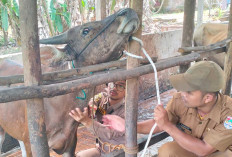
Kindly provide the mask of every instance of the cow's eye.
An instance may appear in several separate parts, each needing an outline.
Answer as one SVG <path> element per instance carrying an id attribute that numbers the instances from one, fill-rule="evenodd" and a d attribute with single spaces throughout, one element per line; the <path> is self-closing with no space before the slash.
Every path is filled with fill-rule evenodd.
<path id="1" fill-rule="evenodd" d="M 84 36 L 86 36 L 89 32 L 90 31 L 89 28 L 84 28 L 82 34 Z"/>

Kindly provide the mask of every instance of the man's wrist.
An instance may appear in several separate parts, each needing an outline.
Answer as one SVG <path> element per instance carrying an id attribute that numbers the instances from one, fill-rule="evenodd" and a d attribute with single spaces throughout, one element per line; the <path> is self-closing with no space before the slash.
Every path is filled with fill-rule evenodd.
<path id="1" fill-rule="evenodd" d="M 164 131 L 168 133 L 169 132 L 171 131 L 173 126 L 175 126 L 170 122 L 169 122 L 166 124 L 165 125 L 163 128 Z"/>

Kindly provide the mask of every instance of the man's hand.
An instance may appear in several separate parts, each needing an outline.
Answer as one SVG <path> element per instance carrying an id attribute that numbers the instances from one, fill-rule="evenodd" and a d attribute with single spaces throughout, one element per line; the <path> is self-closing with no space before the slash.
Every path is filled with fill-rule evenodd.
<path id="1" fill-rule="evenodd" d="M 75 109 L 70 111 L 69 114 L 69 115 L 77 121 L 81 123 L 87 127 L 90 127 L 91 125 L 91 120 L 88 116 L 88 111 L 87 107 L 85 107 L 83 112 L 79 109 L 81 108 L 75 108 Z"/>
<path id="2" fill-rule="evenodd" d="M 162 104 L 160 105 L 158 105 L 154 110 L 154 120 L 155 120 L 158 127 L 163 130 L 166 131 L 166 130 L 170 123 L 170 121 L 169 121 L 167 112 L 164 108 Z"/>
<path id="3" fill-rule="evenodd" d="M 104 125 L 108 126 L 108 128 L 119 131 L 120 132 L 125 132 L 125 120 L 122 118 L 118 116 L 114 115 L 106 115 L 104 116 L 103 116 L 102 120 Z"/>

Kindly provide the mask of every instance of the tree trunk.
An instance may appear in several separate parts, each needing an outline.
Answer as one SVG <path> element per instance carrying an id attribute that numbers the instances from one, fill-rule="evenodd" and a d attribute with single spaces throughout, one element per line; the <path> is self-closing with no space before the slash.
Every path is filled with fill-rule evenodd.
<path id="1" fill-rule="evenodd" d="M 21 38 L 19 24 L 19 19 L 14 12 L 11 14 L 10 13 L 10 18 L 8 19 L 12 29 L 13 35 L 13 36 L 16 40 L 16 45 L 21 46 Z"/>
<path id="2" fill-rule="evenodd" d="M 203 17 L 204 5 L 204 0 L 198 0 L 198 4 L 197 17 L 197 26 L 201 25 L 203 21 Z"/>
<path id="3" fill-rule="evenodd" d="M 95 7 L 96 11 L 95 9 L 96 13 L 96 20 L 98 21 L 104 19 L 106 16 L 106 0 L 97 0 L 95 1 L 96 3 Z"/>
<path id="4" fill-rule="evenodd" d="M 54 30 L 51 19 L 50 18 L 50 17 L 47 6 L 46 0 L 41 0 L 42 6 L 44 10 L 44 15 L 45 13 L 46 20 L 42 20 L 44 21 L 48 21 L 47 22 L 49 28 L 50 34 L 48 35 L 53 36 L 54 36 Z"/>
<path id="5" fill-rule="evenodd" d="M 3 30 L 4 38 L 4 45 L 8 45 L 8 32 Z"/>

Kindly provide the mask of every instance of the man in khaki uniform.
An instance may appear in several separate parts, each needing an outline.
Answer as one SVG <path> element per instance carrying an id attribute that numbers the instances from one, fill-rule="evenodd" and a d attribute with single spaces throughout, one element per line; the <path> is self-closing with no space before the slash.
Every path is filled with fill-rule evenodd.
<path id="1" fill-rule="evenodd" d="M 124 81 L 119 81 L 108 83 L 108 87 L 106 88 L 106 92 L 102 92 L 98 94 L 91 99 L 89 103 L 89 109 L 85 108 L 83 112 L 78 108 L 77 108 L 73 110 L 69 113 L 71 117 L 72 117 L 77 121 L 81 123 L 85 126 L 94 134 L 98 137 L 97 142 L 96 148 L 88 149 L 77 153 L 76 156 L 79 157 L 100 157 L 101 155 L 113 150 L 114 146 L 121 144 L 124 144 L 124 138 L 125 134 L 124 133 L 113 130 L 111 130 L 106 126 L 101 123 L 102 121 L 102 116 L 106 114 L 116 115 L 122 118 L 124 118 L 124 113 L 125 109 L 124 105 L 125 103 L 124 99 L 125 95 L 125 89 L 126 81 L 122 80 Z M 96 118 L 96 120 L 92 121 L 91 116 Z M 110 144 L 112 144 L 110 148 L 109 149 Z"/>
<path id="2" fill-rule="evenodd" d="M 164 109 L 163 105 L 158 105 L 154 111 L 154 119 L 147 120 L 138 123 L 138 133 L 148 134 L 152 126 L 157 122 L 157 126 L 154 132 L 155 133 L 162 131 L 166 131 L 175 141 L 164 144 L 159 150 L 158 157 L 195 157 L 199 156 L 216 157 L 232 157 L 232 100 L 230 97 L 220 94 L 219 92 L 224 83 L 223 71 L 216 63 L 209 61 L 203 61 L 196 63 L 192 66 L 183 74 L 172 75 L 170 78 L 171 85 L 181 92 L 176 93 L 168 104 L 166 109 Z M 114 116 L 108 116 L 108 115 L 103 118 L 105 124 L 111 125 L 111 128 L 116 129 L 123 132 L 125 128 L 124 120 Z"/>

